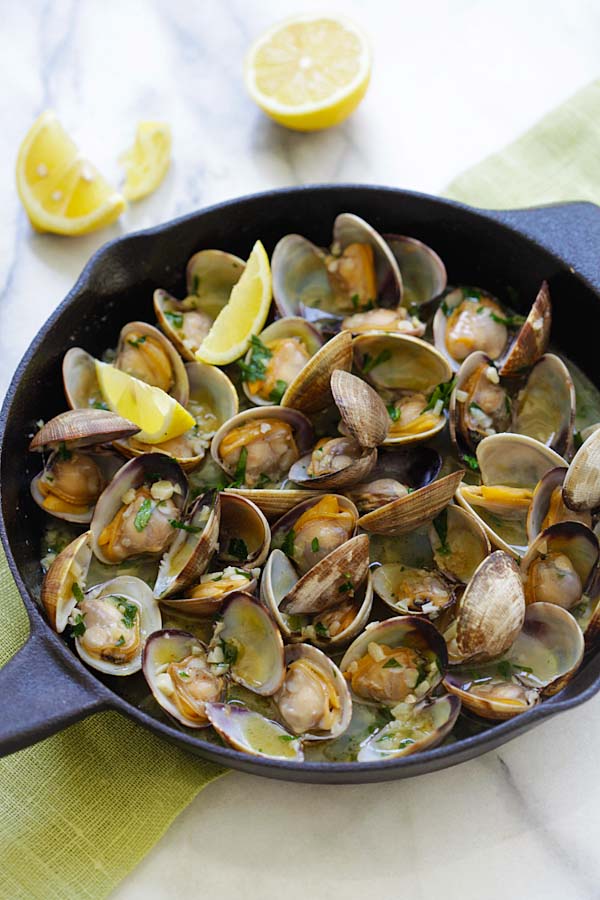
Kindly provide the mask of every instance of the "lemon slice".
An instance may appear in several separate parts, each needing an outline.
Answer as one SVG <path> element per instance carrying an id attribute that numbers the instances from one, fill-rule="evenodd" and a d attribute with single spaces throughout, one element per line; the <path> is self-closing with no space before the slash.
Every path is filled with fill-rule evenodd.
<path id="1" fill-rule="evenodd" d="M 247 57 L 245 71 L 245 82 L 250 95 L 265 113 L 281 124 L 296 130 L 309 131 L 326 128 L 340 123 L 352 113 L 365 95 L 369 83 L 371 67 L 371 51 L 365 35 L 353 24 L 342 18 L 305 15 L 283 23 L 269 30 L 254 43 Z"/>
<path id="2" fill-rule="evenodd" d="M 226 365 L 237 359 L 246 352 L 250 344 L 251 336 L 257 334 L 262 330 L 268 315 L 271 303 L 271 275 L 268 257 L 262 242 L 256 241 L 239 281 L 234 285 L 228 302 L 219 314 L 196 354 L 197 360 L 214 365 Z"/>
<path id="3" fill-rule="evenodd" d="M 194 426 L 196 422 L 192 415 L 172 397 L 159 388 L 151 386 L 111 365 L 95 360 L 98 381 L 103 398 L 111 410 L 135 423 L 142 430 L 134 437 L 140 441 L 151 444 L 158 444 L 179 436 Z"/>
<path id="4" fill-rule="evenodd" d="M 122 190 L 127 200 L 133 201 L 138 200 L 152 193 L 160 184 L 165 176 L 171 161 L 171 132 L 169 127 L 166 123 L 150 121 L 145 121 L 138 124 L 134 146 L 120 157 L 120 162 L 124 165 L 126 173 L 126 180 Z"/>
<path id="5" fill-rule="evenodd" d="M 47 111 L 36 120 L 20 146 L 16 169 L 16 178 L 19 195 L 33 226 L 38 230 L 67 235 L 81 235 L 110 224 L 122 213 L 126 205 L 123 197 L 112 188 L 89 161 L 82 158 L 76 146 L 52 112 Z"/>

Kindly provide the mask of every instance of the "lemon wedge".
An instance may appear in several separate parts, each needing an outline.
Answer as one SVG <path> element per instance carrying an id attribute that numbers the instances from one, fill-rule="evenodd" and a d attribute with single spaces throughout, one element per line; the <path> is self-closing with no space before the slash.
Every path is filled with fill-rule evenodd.
<path id="1" fill-rule="evenodd" d="M 138 124 L 134 145 L 131 149 L 121 155 L 120 162 L 125 166 L 126 180 L 122 190 L 127 200 L 133 201 L 138 200 L 152 193 L 160 184 L 165 176 L 171 161 L 171 146 L 172 142 L 170 128 L 166 123 L 150 121 L 145 121 Z"/>
<path id="2" fill-rule="evenodd" d="M 158 444 L 179 436 L 194 426 L 196 422 L 192 415 L 172 397 L 159 388 L 150 385 L 108 364 L 95 360 L 98 383 L 104 400 L 112 411 L 134 422 L 141 430 L 135 436 L 136 440 L 151 444 Z"/>
<path id="3" fill-rule="evenodd" d="M 268 256 L 262 243 L 258 240 L 254 246 L 239 281 L 234 285 L 228 302 L 220 312 L 196 354 L 197 360 L 214 365 L 226 365 L 237 359 L 246 352 L 250 344 L 251 336 L 259 333 L 265 324 L 271 304 L 271 274 Z"/>
<path id="4" fill-rule="evenodd" d="M 30 129 L 19 149 L 16 170 L 17 190 L 32 224 L 37 230 L 67 235 L 81 235 L 105 226 L 116 220 L 126 207 L 123 197 L 112 188 L 89 161 L 82 158 L 75 144 L 63 128 L 53 112 L 48 111 L 41 114 Z"/>
<path id="5" fill-rule="evenodd" d="M 327 128 L 340 123 L 352 113 L 364 96 L 368 87 L 371 69 L 371 51 L 365 35 L 353 24 L 342 18 L 325 16 L 303 15 L 275 26 L 260 37 L 250 49 L 245 65 L 245 82 L 250 95 L 265 113 L 280 124 L 296 130 L 309 131 Z"/>

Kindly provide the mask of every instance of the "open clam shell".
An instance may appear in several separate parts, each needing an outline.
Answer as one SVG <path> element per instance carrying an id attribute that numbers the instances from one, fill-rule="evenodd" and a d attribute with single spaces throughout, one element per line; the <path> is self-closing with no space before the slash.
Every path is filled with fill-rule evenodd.
<path id="1" fill-rule="evenodd" d="M 512 430 L 517 433 L 530 436 L 547 445 L 564 457 L 571 455 L 576 399 L 574 386 L 569 372 L 563 361 L 553 354 L 544 354 L 534 365 L 524 386 L 519 393 L 513 405 L 513 415 Z"/>
<path id="2" fill-rule="evenodd" d="M 172 501 L 179 512 L 183 511 L 186 500 L 188 487 L 185 475 L 175 460 L 161 453 L 148 453 L 129 461 L 123 466 L 104 490 L 97 501 L 90 527 L 92 539 L 92 546 L 95 556 L 103 562 L 113 564 L 114 561 L 107 557 L 100 546 L 99 541 L 104 528 L 112 522 L 123 505 L 123 499 L 131 489 L 135 490 L 141 487 L 150 480 L 162 480 L 171 482 L 176 489 L 172 496 Z M 174 538 L 175 529 L 171 529 L 173 533 Z"/>
<path id="3" fill-rule="evenodd" d="M 41 590 L 41 600 L 51 625 L 57 633 L 62 633 L 66 627 L 70 616 L 78 602 L 78 597 L 85 589 L 87 576 L 92 557 L 90 538 L 90 532 L 88 531 L 74 539 L 56 558 L 45 575 Z"/>
<path id="4" fill-rule="evenodd" d="M 372 574 L 374 590 L 381 600 L 397 614 L 425 617 L 435 619 L 442 611 L 454 602 L 453 588 L 439 572 L 408 566 L 402 563 L 386 563 L 375 568 Z"/>
<path id="5" fill-rule="evenodd" d="M 195 500 L 185 519 L 176 528 L 176 536 L 161 560 L 154 588 L 154 594 L 159 600 L 176 594 L 195 582 L 205 572 L 218 545 L 220 530 L 221 508 L 221 497 L 218 493 L 208 492 Z"/>
<path id="6" fill-rule="evenodd" d="M 491 552 L 490 542 L 485 531 L 476 518 L 459 506 L 450 505 L 440 513 L 429 527 L 429 538 L 433 552 L 435 562 L 440 572 L 452 581 L 466 584 L 472 577 L 478 567 Z"/>
<path id="7" fill-rule="evenodd" d="M 552 450 L 534 439 L 524 435 L 510 434 L 497 434 L 484 438 L 477 447 L 476 455 L 481 474 L 482 486 L 462 483 L 456 491 L 456 501 L 478 519 L 493 545 L 516 557 L 523 554 L 527 546 L 526 522 L 535 487 L 547 471 L 558 466 L 566 466 L 565 460 Z"/>
<path id="8" fill-rule="evenodd" d="M 42 471 L 38 472 L 31 481 L 30 490 L 32 498 L 41 509 L 56 518 L 77 524 L 89 524 L 92 519 L 96 503 L 104 489 L 122 465 L 122 459 L 109 451 L 99 450 L 93 453 L 91 449 L 82 452 L 61 447 L 49 456 Z"/>
<path id="9" fill-rule="evenodd" d="M 497 299 L 486 290 L 464 286 L 455 288 L 444 296 L 433 318 L 433 335 L 435 347 L 447 360 L 453 370 L 457 371 L 465 359 L 473 352 L 480 351 L 494 361 L 501 358 L 506 348 L 508 339 L 508 329 L 504 323 L 505 311 Z"/>
<path id="10" fill-rule="evenodd" d="M 208 703 L 206 709 L 210 722 L 224 740 L 237 750 L 253 755 L 271 759 L 300 762 L 304 759 L 301 740 L 288 733 L 281 725 L 242 705 L 230 703 Z"/>
<path id="11" fill-rule="evenodd" d="M 369 541 L 367 535 L 356 535 L 329 553 L 302 576 L 286 595 L 278 607 L 290 615 L 302 615 L 319 613 L 338 605 L 353 596 L 355 589 L 366 579 L 369 565 Z"/>
<path id="12" fill-rule="evenodd" d="M 93 356 L 81 348 L 73 347 L 68 350 L 63 359 L 62 367 L 63 383 L 68 404 L 73 409 L 80 409 L 84 410 L 95 407 L 101 410 L 106 409 L 97 379 L 95 361 Z"/>
<path id="13" fill-rule="evenodd" d="M 490 659 L 504 652 L 511 646 L 522 627 L 525 614 L 525 596 L 518 566 L 512 557 L 502 551 L 496 551 L 483 560 L 473 575 L 459 601 L 456 612 L 456 642 L 459 653 L 465 659 Z"/>
<path id="14" fill-rule="evenodd" d="M 245 497 L 223 491 L 220 497 L 221 510 L 217 557 L 220 561 L 245 567 L 262 566 L 268 555 L 271 541 L 271 531 L 265 515 L 253 502 Z"/>
<path id="15" fill-rule="evenodd" d="M 288 386 L 281 399 L 281 406 L 292 408 L 308 415 L 327 409 L 334 402 L 330 384 L 332 373 L 336 370 L 351 371 L 353 357 L 351 334 L 343 330 L 326 343 L 312 356 L 298 375 Z"/>
<path id="16" fill-rule="evenodd" d="M 361 513 L 370 512 L 394 500 L 404 496 L 432 482 L 437 476 L 441 468 L 441 458 L 438 452 L 432 448 L 414 445 L 407 445 L 396 448 L 382 449 L 378 451 L 377 463 L 369 475 L 367 481 L 351 486 L 346 495 L 352 499 Z"/>
<path id="17" fill-rule="evenodd" d="M 206 727 L 210 724 L 205 708 L 205 702 L 199 696 L 219 700 L 223 696 L 224 683 L 221 677 L 213 673 L 207 658 L 208 648 L 192 634 L 178 629 L 164 629 L 152 633 L 146 643 L 143 658 L 143 674 L 154 697 L 161 707 L 174 719 L 187 727 L 196 729 Z M 193 694 L 193 682 L 198 680 L 203 689 Z M 181 671 L 174 669 L 179 663 Z M 177 671 L 174 682 L 172 675 Z M 192 690 L 188 694 L 188 685 Z M 191 666 L 185 664 L 191 662 Z"/>
<path id="18" fill-rule="evenodd" d="M 592 524 L 592 517 L 589 511 L 577 512 L 571 509 L 564 503 L 562 487 L 568 471 L 565 466 L 559 466 L 546 472 L 535 488 L 527 517 L 527 534 L 530 544 L 544 528 L 559 522 L 577 521 L 591 528 Z"/>
<path id="19" fill-rule="evenodd" d="M 92 641 L 87 638 L 91 629 L 89 625 L 89 616 L 83 616 L 87 626 L 82 636 L 75 637 L 76 649 L 81 659 L 88 665 L 106 674 L 122 676 L 127 676 L 139 671 L 142 667 L 142 655 L 145 642 L 149 635 L 161 628 L 161 619 L 160 610 L 150 588 L 138 578 L 130 576 L 119 576 L 87 591 L 84 597 L 84 602 L 114 600 L 117 604 L 137 607 L 138 640 L 136 653 L 125 661 L 121 661 L 118 640 L 112 649 L 104 648 L 100 650 L 96 634 Z"/>
<path id="20" fill-rule="evenodd" d="M 367 244 L 373 249 L 377 288 L 377 298 L 381 307 L 396 308 L 402 300 L 403 288 L 402 277 L 395 258 L 387 242 L 371 225 L 355 214 L 347 213 L 341 213 L 336 217 L 333 227 L 333 237 L 334 247 L 342 251 L 352 244 Z"/>
<path id="21" fill-rule="evenodd" d="M 63 412 L 47 422 L 36 433 L 29 446 L 30 451 L 41 451 L 45 449 L 56 449 L 62 444 L 72 449 L 94 446 L 129 437 L 139 431 L 138 426 L 116 414 L 106 410 L 90 408 L 91 409 L 73 409 Z"/>
<path id="22" fill-rule="evenodd" d="M 320 650 L 308 644 L 295 644 L 285 648 L 285 661 L 286 669 L 283 683 L 273 698 L 283 722 L 290 731 L 308 741 L 319 741 L 332 739 L 341 735 L 348 729 L 352 715 L 352 702 L 347 684 L 342 674 L 333 661 Z"/>
<path id="23" fill-rule="evenodd" d="M 542 284 L 525 322 L 520 329 L 502 361 L 500 369 L 500 376 L 505 377 L 514 376 L 529 368 L 545 353 L 549 343 L 552 320 L 552 307 L 548 283 L 545 280 Z"/>
<path id="24" fill-rule="evenodd" d="M 267 696 L 274 694 L 283 682 L 284 674 L 284 651 L 282 637 L 273 619 L 265 607 L 246 593 L 237 592 L 226 601 L 222 609 L 221 619 L 216 625 L 210 645 L 209 660 L 217 666 L 221 665 L 231 679 L 257 694 Z"/>
<path id="25" fill-rule="evenodd" d="M 446 689 L 460 698 L 464 707 L 484 718 L 494 720 L 505 720 L 531 709 L 542 697 L 554 694 L 563 688 L 580 665 L 585 650 L 582 632 L 570 613 L 558 606 L 539 602 L 527 607 L 522 628 L 514 642 L 502 656 L 486 664 L 452 669 L 443 680 Z"/>
<path id="26" fill-rule="evenodd" d="M 296 484 L 321 490 L 334 491 L 345 488 L 365 480 L 371 473 L 377 461 L 377 449 L 362 448 L 359 443 L 352 438 L 339 438 L 344 441 L 345 456 L 352 457 L 350 462 L 342 467 L 320 475 L 311 475 L 308 470 L 313 461 L 314 453 L 319 451 L 319 447 L 303 456 L 292 465 L 288 474 L 289 479 Z"/>
<path id="27" fill-rule="evenodd" d="M 161 331 L 146 322 L 135 321 L 126 324 L 121 330 L 116 352 L 115 367 L 146 383 L 159 387 L 185 407 L 189 398 L 189 386 L 187 374 L 179 353 Z"/>
<path id="28" fill-rule="evenodd" d="M 281 397 L 290 387 L 292 397 L 296 391 L 294 384 L 301 375 L 304 367 L 323 345 L 323 339 L 319 331 L 302 317 L 295 316 L 277 320 L 265 328 L 258 336 L 262 345 L 271 351 L 271 356 L 264 364 L 264 376 L 253 381 L 243 380 L 242 385 L 244 393 L 253 404 L 263 406 L 272 405 L 274 401 L 272 397 L 264 395 L 272 386 L 276 396 Z M 278 352 L 279 341 L 289 341 L 287 349 L 292 351 L 286 360 L 285 347 Z M 252 346 L 245 357 L 245 365 L 249 366 L 253 357 L 254 350 Z"/>
<path id="29" fill-rule="evenodd" d="M 392 721 L 371 735 L 361 743 L 357 758 L 357 762 L 377 762 L 409 755 L 437 746 L 450 734 L 457 720 L 461 707 L 460 699 L 452 694 L 440 697 L 433 698 L 403 710 L 399 710 Z M 397 706 L 407 706 L 405 703 Z"/>
<path id="30" fill-rule="evenodd" d="M 264 514 L 267 519 L 277 519 L 306 499 L 312 498 L 317 500 L 323 492 L 295 488 L 283 487 L 279 489 L 253 489 L 227 488 L 227 494 L 244 497 L 254 503 Z"/>
<path id="31" fill-rule="evenodd" d="M 346 431 L 362 446 L 368 448 L 376 447 L 384 442 L 389 432 L 390 420 L 387 410 L 380 396 L 365 382 L 347 371 L 335 370 L 331 376 L 331 391 Z"/>
<path id="32" fill-rule="evenodd" d="M 443 638 L 432 624 L 422 617 L 402 616 L 369 624 L 347 649 L 340 663 L 340 670 L 350 684 L 352 693 L 361 702 L 373 702 L 394 708 L 399 703 L 407 702 L 413 704 L 429 695 L 441 681 L 447 666 L 447 652 Z"/>
<path id="33" fill-rule="evenodd" d="M 577 606 L 586 592 L 600 555 L 598 540 L 592 531 L 582 523 L 566 521 L 552 525 L 537 535 L 521 562 L 521 576 L 523 580 L 527 604 L 542 602 L 555 603 L 567 609 Z"/>
<path id="34" fill-rule="evenodd" d="M 408 308 L 412 306 L 422 306 L 440 295 L 445 290 L 447 283 L 447 275 L 444 263 L 435 251 L 427 245 L 415 238 L 394 234 L 384 234 L 384 238 L 390 248 L 400 270 L 403 286 L 402 305 Z"/>
<path id="35" fill-rule="evenodd" d="M 328 494 L 320 494 L 315 497 L 307 498 L 277 520 L 273 526 L 271 536 L 271 547 L 279 549 L 285 545 L 288 556 L 293 559 L 301 574 L 305 573 L 330 552 L 340 546 L 355 534 L 358 512 L 353 502 L 342 495 Z"/>
<path id="36" fill-rule="evenodd" d="M 592 432 L 587 438 L 577 452 L 570 465 L 563 486 L 563 497 L 566 505 L 571 509 L 579 512 L 594 510 L 600 507 L 600 429 Z"/>
<path id="37" fill-rule="evenodd" d="M 451 501 L 461 482 L 464 472 L 460 470 L 449 474 L 361 516 L 358 522 L 359 527 L 368 532 L 387 535 L 394 534 L 405 534 L 434 519 Z"/>
<path id="38" fill-rule="evenodd" d="M 241 591 L 252 595 L 257 591 L 259 568 L 248 570 L 230 565 L 220 571 L 213 571 L 202 575 L 198 584 L 187 588 L 185 592 L 186 596 L 176 597 L 170 596 L 161 600 L 162 605 L 176 610 L 186 615 L 202 617 L 207 617 L 218 613 L 228 598 L 233 594 Z"/>
<path id="39" fill-rule="evenodd" d="M 450 435 L 461 456 L 472 455 L 478 443 L 485 437 L 491 434 L 508 430 L 511 419 L 511 402 L 508 394 L 499 381 L 498 372 L 490 358 L 482 351 L 475 351 L 464 360 L 457 372 L 455 386 L 451 394 L 448 412 Z"/>

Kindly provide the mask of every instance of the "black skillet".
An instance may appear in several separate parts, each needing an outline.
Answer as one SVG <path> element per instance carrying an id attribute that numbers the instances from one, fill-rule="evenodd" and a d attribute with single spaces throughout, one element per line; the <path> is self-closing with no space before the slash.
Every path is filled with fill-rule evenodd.
<path id="1" fill-rule="evenodd" d="M 473 758 L 534 727 L 546 717 L 584 702 L 600 690 L 600 652 L 587 660 L 563 692 L 521 716 L 448 745 L 399 760 L 365 764 L 308 762 L 297 764 L 257 758 L 211 744 L 139 709 L 135 702 L 145 695 L 138 678 L 103 678 L 85 667 L 63 639 L 51 630 L 37 604 L 41 579 L 39 560 L 41 514 L 29 496 L 29 482 L 40 464 L 39 457 L 26 451 L 38 418 L 48 419 L 66 407 L 61 378 L 61 360 L 68 347 L 79 345 L 96 355 L 112 344 L 122 324 L 135 319 L 153 320 L 152 293 L 158 285 L 182 297 L 184 267 L 189 257 L 200 248 L 219 247 L 245 257 L 259 236 L 270 253 L 280 236 L 296 231 L 323 245 L 329 242 L 333 219 L 340 211 L 359 214 L 381 232 L 403 233 L 422 239 L 436 249 L 447 265 L 450 282 L 482 285 L 526 312 L 543 278 L 549 279 L 555 311 L 553 337 L 562 352 L 576 362 L 599 387 L 598 340 L 600 317 L 600 208 L 589 203 L 573 203 L 519 211 L 484 212 L 432 197 L 386 188 L 363 186 L 327 185 L 278 190 L 230 201 L 149 230 L 113 241 L 95 253 L 74 287 L 31 344 L 12 381 L 0 415 L 0 531 L 9 564 L 30 617 L 31 636 L 23 648 L 0 672 L 0 755 L 10 753 L 46 737 L 94 712 L 114 708 L 169 740 L 211 761 L 256 774 L 297 781 L 344 783 L 373 782 L 427 773 Z"/>

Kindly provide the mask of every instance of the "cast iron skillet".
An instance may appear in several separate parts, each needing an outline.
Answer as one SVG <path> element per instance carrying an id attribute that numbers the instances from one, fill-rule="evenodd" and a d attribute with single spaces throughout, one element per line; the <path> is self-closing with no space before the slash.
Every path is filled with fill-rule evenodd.
<path id="1" fill-rule="evenodd" d="M 261 237 L 269 253 L 280 236 L 296 231 L 323 245 L 329 242 L 334 216 L 343 211 L 361 215 L 381 232 L 403 233 L 423 239 L 440 253 L 448 268 L 450 282 L 482 285 L 506 299 L 508 285 L 518 292 L 521 313 L 527 310 L 543 278 L 550 281 L 555 313 L 553 335 L 562 350 L 600 385 L 597 341 L 600 306 L 600 207 L 583 202 L 520 211 L 485 212 L 428 196 L 386 188 L 348 185 L 326 185 L 286 189 L 245 197 L 109 243 L 93 256 L 72 290 L 33 341 L 14 377 L 0 414 L 0 531 L 8 560 L 29 615 L 31 631 L 27 644 L 0 672 L 0 756 L 44 738 L 96 711 L 114 709 L 206 759 L 255 774 L 298 781 L 348 783 L 384 781 L 437 770 L 473 758 L 532 728 L 548 716 L 582 703 L 600 690 L 600 653 L 587 660 L 563 692 L 521 716 L 454 743 L 399 760 L 376 763 L 289 763 L 256 758 L 209 743 L 139 709 L 135 704 L 147 693 L 142 678 L 101 678 L 83 665 L 61 637 L 52 631 L 36 603 L 40 585 L 39 553 L 41 514 L 29 495 L 29 482 L 40 464 L 39 456 L 26 450 L 37 419 L 48 419 L 66 407 L 61 380 L 61 360 L 67 348 L 79 344 L 95 355 L 113 343 L 123 323 L 137 319 L 153 320 L 152 293 L 159 286 L 182 296 L 184 265 L 195 250 L 220 247 L 246 258 L 256 238 Z"/>

